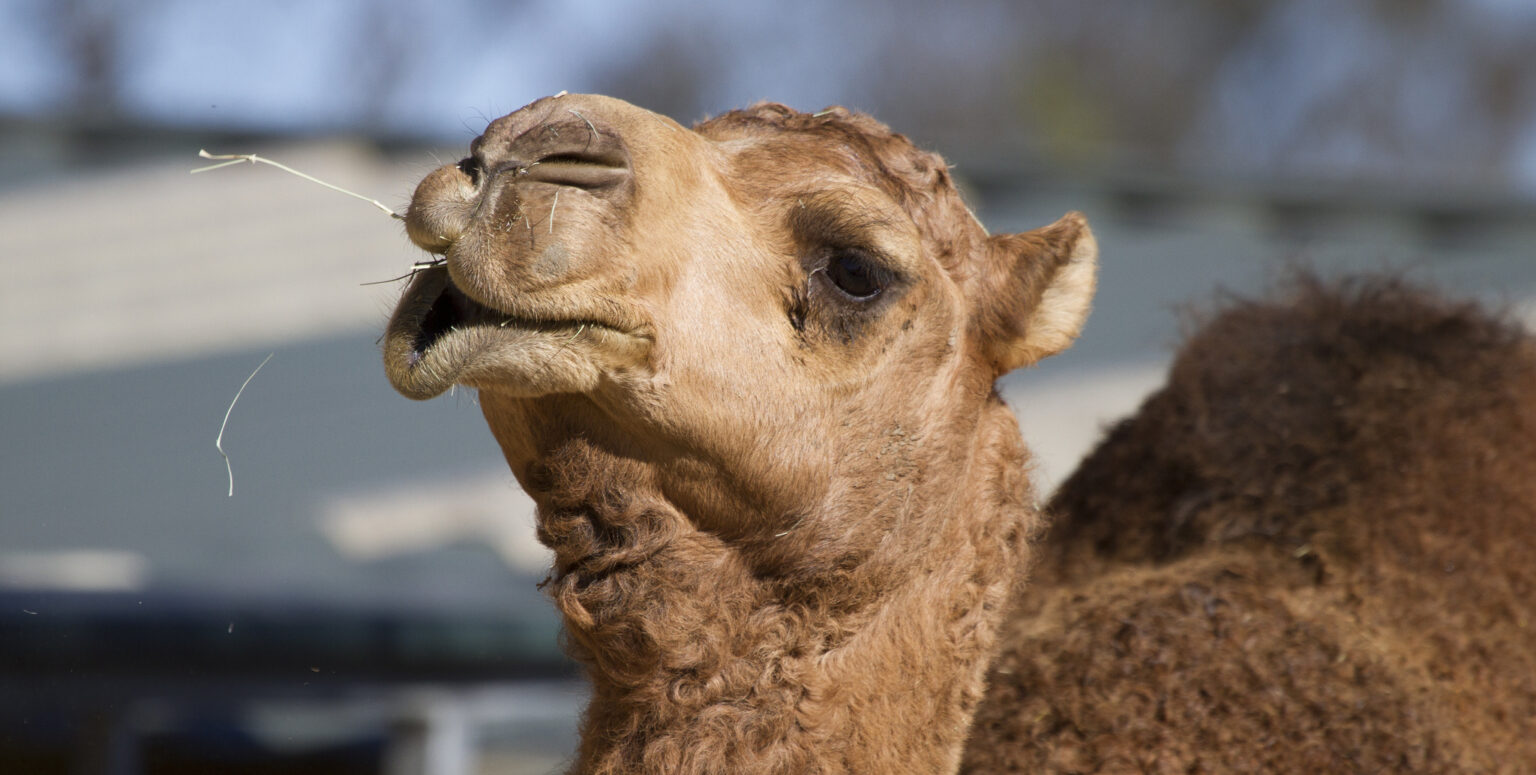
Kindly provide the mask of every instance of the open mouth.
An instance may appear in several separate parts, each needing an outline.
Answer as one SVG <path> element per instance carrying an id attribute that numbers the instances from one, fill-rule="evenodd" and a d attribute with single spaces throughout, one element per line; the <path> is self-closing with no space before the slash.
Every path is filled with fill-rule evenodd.
<path id="1" fill-rule="evenodd" d="M 612 351 L 614 342 L 635 338 L 604 324 L 589 320 L 544 320 L 514 316 L 478 303 L 453 284 L 446 267 L 433 267 L 419 272 L 403 295 L 389 323 L 383 342 L 386 371 L 392 384 L 401 393 L 413 399 L 431 399 L 457 384 L 478 387 L 500 387 L 531 394 L 577 389 L 597 376 L 598 365 L 590 357 L 594 348 Z"/>

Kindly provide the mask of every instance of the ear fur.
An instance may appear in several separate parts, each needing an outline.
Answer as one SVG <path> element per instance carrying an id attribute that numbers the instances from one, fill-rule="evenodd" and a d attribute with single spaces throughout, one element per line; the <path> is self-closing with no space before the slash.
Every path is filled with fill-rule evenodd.
<path id="1" fill-rule="evenodd" d="M 1097 245 L 1084 215 L 1073 211 L 1049 226 L 1017 234 L 992 236 L 988 240 L 989 259 L 973 290 L 977 311 L 974 325 L 985 355 L 993 362 L 998 376 L 1067 349 L 1078 336 L 1089 313 L 1096 285 Z"/>

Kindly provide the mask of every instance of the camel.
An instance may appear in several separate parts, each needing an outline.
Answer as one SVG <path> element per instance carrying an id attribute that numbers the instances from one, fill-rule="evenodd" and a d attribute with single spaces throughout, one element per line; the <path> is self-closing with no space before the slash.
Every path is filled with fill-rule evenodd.
<path id="1" fill-rule="evenodd" d="M 439 258 L 407 288 L 383 338 L 387 376 L 402 394 L 425 400 L 457 384 L 473 388 L 512 473 L 538 504 L 538 536 L 555 554 L 545 588 L 565 620 L 566 646 L 593 684 L 571 773 L 844 773 L 1489 770 L 1535 761 L 1536 639 L 1531 636 L 1533 486 L 1533 345 L 1515 327 L 1391 284 L 1339 289 L 1312 283 L 1284 304 L 1241 304 L 1191 339 L 1164 389 L 1111 434 L 1049 503 L 1049 528 L 1028 479 L 1029 455 L 995 380 L 1069 347 L 1089 313 L 1098 249 L 1080 213 L 1024 234 L 989 235 L 962 202 L 943 162 L 867 116 L 835 108 L 812 115 L 765 103 L 686 127 L 615 99 L 561 94 L 493 121 L 463 161 L 434 171 L 417 188 L 405 220 L 410 239 Z"/>
<path id="2" fill-rule="evenodd" d="M 1052 524 L 1033 552 L 1039 559 L 1011 622 L 966 754 L 965 772 L 1530 772 L 1536 765 L 1536 341 L 1517 324 L 1392 278 L 1358 278 L 1332 284 L 1304 275 L 1276 299 L 1232 302 L 1189 339 L 1173 364 L 1166 385 L 1111 431 L 1051 499 Z"/>
<path id="3" fill-rule="evenodd" d="M 455 384 L 471 387 L 512 472 L 538 505 L 537 535 L 555 554 L 546 589 L 563 617 L 568 649 L 593 683 L 572 773 L 954 773 L 1038 515 L 1017 423 L 994 389 L 997 377 L 1068 347 L 1089 312 L 1095 281 L 1096 242 L 1080 213 L 1025 233 L 989 235 L 961 201 L 944 162 L 866 116 L 839 109 L 806 115 L 772 103 L 728 113 L 690 128 L 613 98 L 559 94 L 492 122 L 464 160 L 429 173 L 414 192 L 405 221 L 410 239 L 443 260 L 417 275 L 404 293 L 382 339 L 387 375 L 405 396 L 428 399 Z"/>

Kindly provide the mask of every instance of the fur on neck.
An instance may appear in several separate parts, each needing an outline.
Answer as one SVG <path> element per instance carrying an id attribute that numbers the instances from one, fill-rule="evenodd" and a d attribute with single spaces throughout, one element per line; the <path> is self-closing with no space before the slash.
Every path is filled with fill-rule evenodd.
<path id="1" fill-rule="evenodd" d="M 525 482 L 539 501 L 539 538 L 556 553 L 545 588 L 565 618 L 567 651 L 585 666 L 594 686 L 572 772 L 583 773 L 941 773 L 954 771 L 997 644 L 996 632 L 1026 559 L 1026 541 L 1039 524 L 1026 472 L 1027 456 L 1011 413 L 994 397 L 987 404 L 962 457 L 936 476 L 914 469 L 901 482 L 909 496 L 850 506 L 865 513 L 818 514 L 821 525 L 882 525 L 881 534 L 850 544 L 781 534 L 801 561 L 792 573 L 763 573 L 763 545 L 729 541 L 702 530 L 661 494 L 649 466 L 573 439 L 532 467 Z"/>

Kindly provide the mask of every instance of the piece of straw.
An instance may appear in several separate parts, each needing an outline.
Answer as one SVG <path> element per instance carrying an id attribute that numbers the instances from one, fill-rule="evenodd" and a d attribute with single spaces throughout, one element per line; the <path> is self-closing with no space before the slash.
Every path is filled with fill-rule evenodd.
<path id="1" fill-rule="evenodd" d="M 269 354 L 251 373 L 245 380 L 237 391 L 228 408 L 225 415 L 215 442 L 216 448 L 223 458 L 227 469 L 229 485 L 228 490 L 228 497 L 233 497 L 233 480 L 232 465 L 229 457 L 222 447 L 222 438 L 235 405 L 248 385 L 256 375 L 272 358 L 276 352 Z"/>
<path id="2" fill-rule="evenodd" d="M 568 109 L 568 112 L 584 121 L 587 125 L 592 135 L 597 136 L 601 134 L 590 119 L 573 109 Z"/>
<path id="3" fill-rule="evenodd" d="M 416 274 L 431 268 L 442 266 L 446 264 L 446 258 L 435 258 L 431 260 L 416 262 L 408 273 L 392 278 L 385 280 L 365 282 L 360 283 L 361 286 L 369 286 L 385 284 L 399 281 L 414 278 Z"/>
<path id="4" fill-rule="evenodd" d="M 192 175 L 246 162 L 254 164 L 260 163 L 269 165 L 327 188 L 370 203 L 397 220 L 404 220 L 403 216 L 397 213 L 379 201 L 321 180 L 280 163 L 254 154 L 212 154 L 205 150 L 198 151 L 201 158 L 212 160 L 220 160 L 220 163 L 197 168 L 190 171 Z"/>

